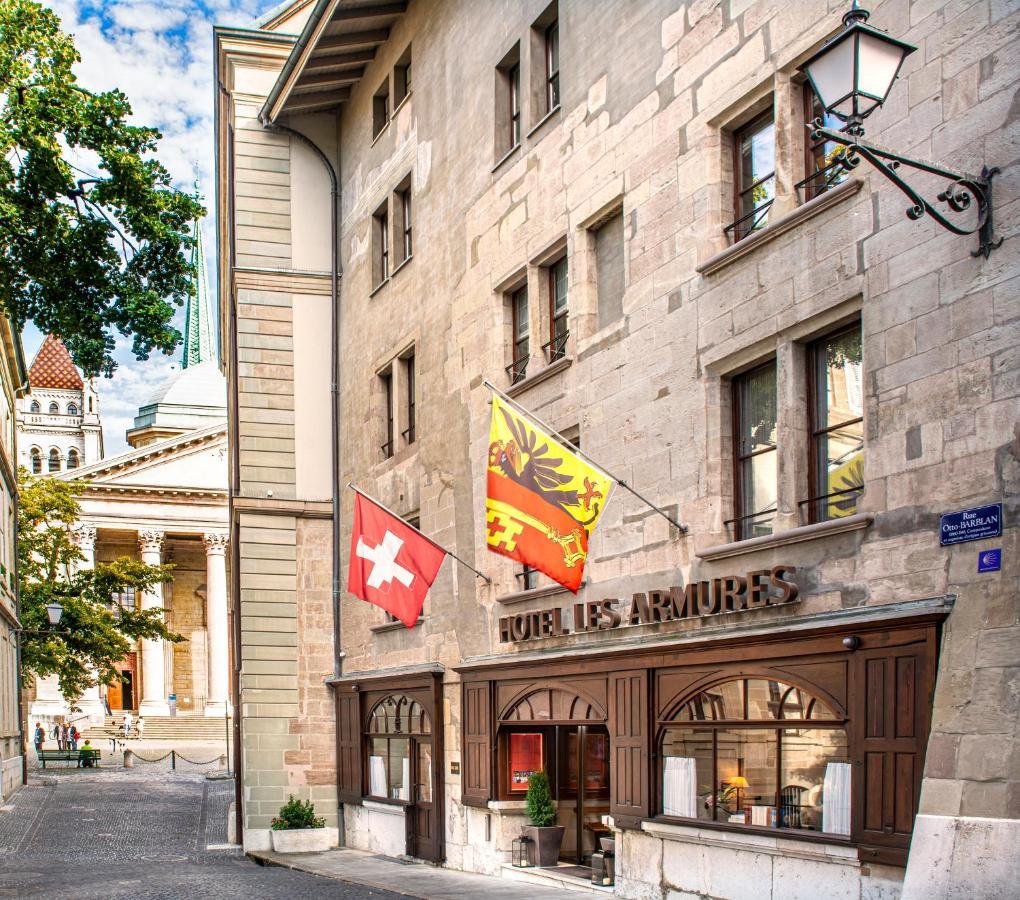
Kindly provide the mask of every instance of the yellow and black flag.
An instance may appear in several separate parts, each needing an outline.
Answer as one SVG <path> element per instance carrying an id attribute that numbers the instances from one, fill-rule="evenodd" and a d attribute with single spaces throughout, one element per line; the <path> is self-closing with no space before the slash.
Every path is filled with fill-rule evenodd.
<path id="1" fill-rule="evenodd" d="M 576 594 L 582 581 L 589 541 L 615 485 L 615 480 L 495 395 L 492 399 L 492 409 L 487 478 L 487 542 L 490 550 L 509 557 L 542 572 Z"/>

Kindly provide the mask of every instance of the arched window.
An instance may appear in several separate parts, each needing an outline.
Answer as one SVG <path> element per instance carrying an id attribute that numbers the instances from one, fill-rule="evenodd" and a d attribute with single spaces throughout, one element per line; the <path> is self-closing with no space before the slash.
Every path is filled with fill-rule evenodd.
<path id="1" fill-rule="evenodd" d="M 685 701 L 670 718 L 661 721 L 662 815 L 761 827 L 798 829 L 846 835 L 850 833 L 850 761 L 845 719 L 829 702 L 801 687 L 768 678 L 750 677 L 726 681 L 705 689 Z"/>
<path id="2" fill-rule="evenodd" d="M 43 469 L 42 454 L 41 450 L 37 447 L 33 447 L 30 452 L 31 466 L 31 470 L 33 474 L 41 474 Z"/>
<path id="3" fill-rule="evenodd" d="M 49 404 L 49 414 L 59 414 L 59 404 L 54 401 Z"/>
<path id="4" fill-rule="evenodd" d="M 67 463 L 67 469 L 75 469 L 79 467 L 80 462 L 78 452 L 76 449 L 72 449 L 68 452 Z"/>
<path id="5" fill-rule="evenodd" d="M 30 405 L 30 413 L 41 413 L 41 407 L 38 401 L 33 400 Z"/>
<path id="6" fill-rule="evenodd" d="M 403 694 L 386 696 L 375 705 L 368 719 L 367 726 L 369 796 L 391 800 L 410 800 L 411 738 L 431 735 L 431 723 L 428 714 L 417 700 Z"/>
<path id="7" fill-rule="evenodd" d="M 67 407 L 67 414 L 70 416 L 77 416 L 79 413 L 78 406 L 74 403 L 69 403 Z"/>
<path id="8" fill-rule="evenodd" d="M 48 467 L 48 472 L 56 472 L 60 471 L 60 457 L 59 452 L 56 448 L 52 448 L 49 454 Z"/>

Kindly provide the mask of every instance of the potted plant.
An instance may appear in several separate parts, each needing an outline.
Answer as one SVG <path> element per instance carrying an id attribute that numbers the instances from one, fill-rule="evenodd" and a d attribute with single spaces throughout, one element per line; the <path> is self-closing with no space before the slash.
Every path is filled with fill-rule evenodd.
<path id="1" fill-rule="evenodd" d="M 556 808 L 552 799 L 548 776 L 544 770 L 531 774 L 526 797 L 526 813 L 531 823 L 523 829 L 525 835 L 531 839 L 536 852 L 535 864 L 540 867 L 552 867 L 558 864 L 560 848 L 565 828 L 554 824 L 556 817 Z"/>
<path id="2" fill-rule="evenodd" d="M 281 807 L 279 815 L 273 818 L 271 824 L 272 845 L 275 852 L 284 853 L 311 852 L 329 850 L 330 842 L 329 832 L 325 828 L 325 819 L 315 815 L 313 803 L 309 800 L 301 801 L 290 794 L 288 801 Z"/>

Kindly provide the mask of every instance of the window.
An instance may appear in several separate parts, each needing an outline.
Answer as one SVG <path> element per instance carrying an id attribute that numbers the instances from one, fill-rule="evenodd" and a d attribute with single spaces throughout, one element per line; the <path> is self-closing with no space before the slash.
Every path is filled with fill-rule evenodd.
<path id="1" fill-rule="evenodd" d="M 815 522 L 852 515 L 857 512 L 859 500 L 864 488 L 864 441 L 863 416 L 862 337 L 860 322 L 849 328 L 815 342 L 809 349 L 810 420 L 812 497 L 806 503 L 809 507 L 810 521 Z"/>
<path id="2" fill-rule="evenodd" d="M 30 452 L 31 466 L 31 470 L 33 474 L 41 474 L 43 469 L 42 454 L 40 448 L 32 448 Z"/>
<path id="3" fill-rule="evenodd" d="M 410 801 L 411 737 L 431 735 L 431 723 L 428 715 L 418 701 L 402 694 L 387 696 L 376 705 L 369 716 L 366 740 L 366 749 L 368 754 L 369 796 L 380 799 L 402 801 Z"/>
<path id="4" fill-rule="evenodd" d="M 402 242 L 401 248 L 402 254 L 402 262 L 410 258 L 413 250 L 412 235 L 412 201 L 410 184 L 398 192 L 401 220 Z"/>
<path id="5" fill-rule="evenodd" d="M 806 131 L 806 178 L 797 184 L 804 201 L 811 199 L 845 180 L 848 174 L 841 164 L 835 161 L 836 155 L 843 149 L 841 145 L 826 140 L 813 141 L 810 136 L 810 131 Z M 809 85 L 805 84 L 803 88 L 806 124 L 820 118 L 825 126 L 840 129 L 843 125 L 833 115 L 827 114 Z"/>
<path id="6" fill-rule="evenodd" d="M 521 137 L 521 93 L 520 44 L 516 43 L 497 65 L 495 71 L 495 157 L 498 162 L 519 146 Z"/>
<path id="7" fill-rule="evenodd" d="M 737 131 L 734 136 L 736 220 L 725 230 L 734 242 L 741 240 L 756 230 L 763 228 L 768 224 L 768 213 L 774 197 L 775 185 L 775 133 L 773 112 L 771 108 Z"/>
<path id="8" fill-rule="evenodd" d="M 550 363 L 565 356 L 567 340 L 569 336 L 568 326 L 567 273 L 567 259 L 563 258 L 549 268 L 550 316 L 550 341 L 546 346 Z"/>
<path id="9" fill-rule="evenodd" d="M 72 448 L 68 453 L 67 462 L 67 469 L 74 469 L 78 468 L 80 463 L 78 451 Z"/>
<path id="10" fill-rule="evenodd" d="M 512 66 L 508 73 L 509 105 L 509 135 L 510 139 L 509 146 L 512 150 L 520 144 L 520 124 L 521 114 L 520 91 L 520 66 L 518 62 Z"/>
<path id="11" fill-rule="evenodd" d="M 546 111 L 550 112 L 560 105 L 559 68 L 559 45 L 558 20 L 554 20 L 545 30 L 545 67 L 546 89 Z"/>
<path id="12" fill-rule="evenodd" d="M 598 319 L 598 327 L 602 328 L 621 319 L 623 315 L 623 299 L 625 286 L 624 235 L 622 210 L 618 210 L 601 224 L 594 233 Z"/>
<path id="13" fill-rule="evenodd" d="M 59 404 L 56 402 L 51 402 L 49 405 L 49 414 L 59 414 Z"/>
<path id="14" fill-rule="evenodd" d="M 388 124 L 390 114 L 389 91 L 389 82 L 387 78 L 377 91 L 373 98 L 373 140 L 378 137 Z"/>
<path id="15" fill-rule="evenodd" d="M 416 389 L 415 378 L 415 355 L 413 350 L 404 358 L 406 398 L 406 415 L 407 427 L 402 433 L 407 445 L 413 444 L 416 439 L 416 414 L 415 393 Z"/>
<path id="16" fill-rule="evenodd" d="M 507 788 L 510 794 L 522 794 L 527 792 L 532 776 L 546 768 L 544 761 L 543 733 L 530 733 L 512 732 L 507 735 L 508 781 Z"/>
<path id="17" fill-rule="evenodd" d="M 394 435 L 393 376 L 392 370 L 389 369 L 379 375 L 383 388 L 384 408 L 385 438 L 381 448 L 385 459 L 391 458 L 394 454 Z"/>
<path id="18" fill-rule="evenodd" d="M 416 514 L 405 517 L 404 520 L 408 525 L 420 531 L 420 516 Z M 384 611 L 385 620 L 387 624 L 392 624 L 399 623 L 403 625 L 402 620 L 388 611 Z"/>
<path id="19" fill-rule="evenodd" d="M 674 715 L 661 722 L 661 809 L 663 815 L 741 825 L 802 830 L 850 835 L 850 759 L 845 719 L 823 700 L 794 685 L 763 678 L 731 680 L 702 691 L 682 705 Z"/>
<path id="20" fill-rule="evenodd" d="M 396 64 L 394 71 L 394 108 L 400 105 L 411 92 L 412 69 L 411 64 L 411 48 L 409 45 Z"/>
<path id="21" fill-rule="evenodd" d="M 134 586 L 126 586 L 124 590 L 119 592 L 113 592 L 111 595 L 111 604 L 118 608 L 134 611 L 136 608 L 136 591 Z"/>
<path id="22" fill-rule="evenodd" d="M 510 298 L 512 319 L 512 363 L 506 368 L 512 384 L 517 384 L 526 377 L 528 363 L 530 354 L 528 295 L 527 287 L 523 286 L 512 293 Z"/>
<path id="23" fill-rule="evenodd" d="M 30 405 L 30 413 L 41 413 L 41 407 L 38 401 L 33 400 Z"/>
<path id="24" fill-rule="evenodd" d="M 388 279 L 390 262 L 389 245 L 389 218 L 387 204 L 385 201 L 373 215 L 373 239 L 375 250 L 373 261 L 373 281 L 374 287 L 379 287 Z"/>
<path id="25" fill-rule="evenodd" d="M 77 405 L 73 403 L 69 403 L 67 409 L 67 415 L 72 416 L 77 416 L 79 412 Z"/>
<path id="26" fill-rule="evenodd" d="M 514 574 L 518 584 L 518 590 L 524 591 L 533 589 L 538 587 L 538 577 L 540 573 L 536 570 L 525 564 L 520 567 L 520 571 Z"/>
<path id="27" fill-rule="evenodd" d="M 743 539 L 772 533 L 773 521 L 777 507 L 777 367 L 775 359 L 733 379 L 735 468 L 735 515 L 732 521 L 735 539 Z"/>
<path id="28" fill-rule="evenodd" d="M 56 448 L 50 450 L 48 461 L 48 472 L 60 472 L 60 457 L 59 452 Z"/>

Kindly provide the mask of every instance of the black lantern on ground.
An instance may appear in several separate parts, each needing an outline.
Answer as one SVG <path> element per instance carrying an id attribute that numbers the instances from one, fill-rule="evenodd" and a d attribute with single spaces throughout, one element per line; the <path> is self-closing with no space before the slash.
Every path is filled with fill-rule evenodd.
<path id="1" fill-rule="evenodd" d="M 853 8 L 843 16 L 844 31 L 830 41 L 801 66 L 825 110 L 845 122 L 850 133 L 856 133 L 864 119 L 884 102 L 906 57 L 918 48 L 896 39 L 866 24 L 869 14 L 867 10 L 859 8 L 854 0 Z"/>
<path id="2" fill-rule="evenodd" d="M 596 851 L 592 854 L 591 863 L 591 884 L 601 886 L 613 886 L 615 882 L 615 863 L 614 854 L 615 840 L 611 838 L 602 838 L 600 841 L 602 849 Z"/>
<path id="3" fill-rule="evenodd" d="M 529 867 L 533 866 L 532 855 L 532 849 L 533 841 L 528 837 L 522 834 L 512 841 L 512 866 L 520 868 Z"/>
<path id="4" fill-rule="evenodd" d="M 808 124 L 812 140 L 830 142 L 843 146 L 835 161 L 851 173 L 865 158 L 912 201 L 906 211 L 907 217 L 915 220 L 927 215 L 951 232 L 961 235 L 979 234 L 979 248 L 971 255 L 988 257 L 1003 241 L 994 241 L 991 182 L 999 168 L 984 166 L 980 175 L 961 173 L 936 164 L 913 159 L 864 141 L 863 121 L 885 101 L 905 59 L 916 48 L 866 24 L 869 14 L 854 1 L 852 9 L 843 17 L 844 31 L 828 42 L 800 67 L 826 111 L 846 123 L 841 130 L 829 129 L 820 118 Z M 948 185 L 937 197 L 937 202 L 946 205 L 941 209 L 921 196 L 899 173 L 903 167 L 949 179 Z M 970 216 L 962 222 L 949 218 L 956 214 Z"/>

